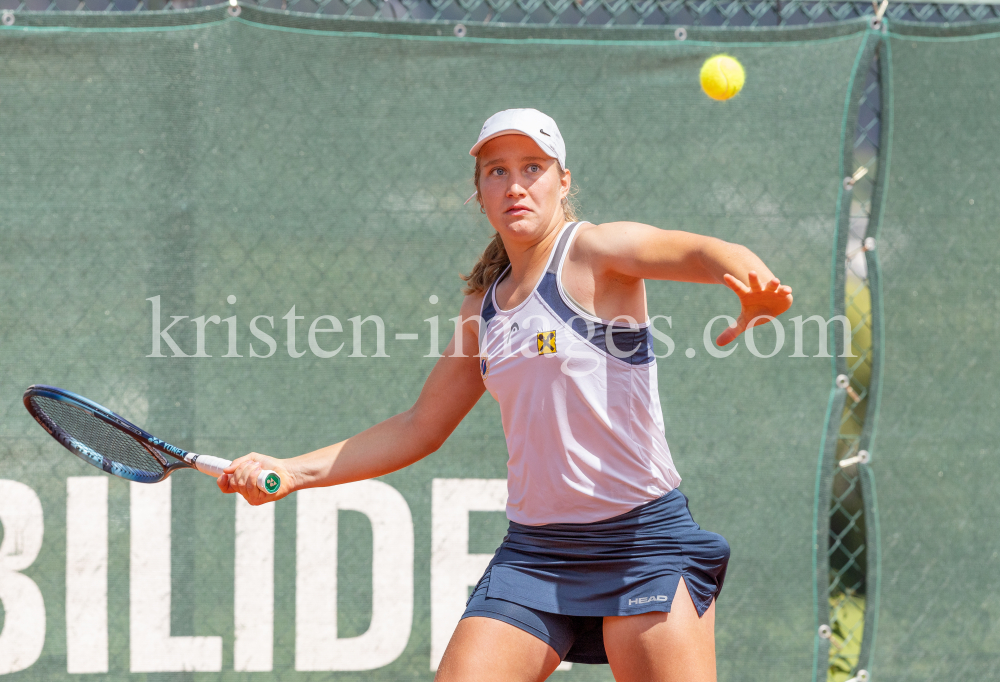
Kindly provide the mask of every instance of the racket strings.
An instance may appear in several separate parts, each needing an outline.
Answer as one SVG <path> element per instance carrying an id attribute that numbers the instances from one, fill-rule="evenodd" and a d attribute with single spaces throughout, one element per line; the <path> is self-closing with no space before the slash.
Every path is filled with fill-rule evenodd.
<path id="1" fill-rule="evenodd" d="M 132 469 L 159 478 L 163 473 L 164 467 L 150 452 L 134 439 L 80 407 L 43 396 L 36 396 L 29 398 L 34 407 L 50 424 L 74 441 L 114 462 Z"/>

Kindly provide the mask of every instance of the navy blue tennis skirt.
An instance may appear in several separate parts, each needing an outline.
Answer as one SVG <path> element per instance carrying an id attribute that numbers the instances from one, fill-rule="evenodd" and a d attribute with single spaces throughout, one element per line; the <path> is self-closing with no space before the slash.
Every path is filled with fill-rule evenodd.
<path id="1" fill-rule="evenodd" d="M 463 618 L 473 616 L 489 617 L 509 623 L 536 636 L 554 648 L 563 660 L 582 663 L 607 663 L 603 640 L 603 617 L 632 615 L 656 611 L 669 612 L 679 581 L 683 577 L 700 618 L 721 592 L 731 547 L 721 535 L 702 530 L 689 513 L 688 498 L 677 488 L 670 493 L 618 516 L 592 523 L 565 523 L 529 526 L 510 521 L 508 532 L 468 602 Z"/>

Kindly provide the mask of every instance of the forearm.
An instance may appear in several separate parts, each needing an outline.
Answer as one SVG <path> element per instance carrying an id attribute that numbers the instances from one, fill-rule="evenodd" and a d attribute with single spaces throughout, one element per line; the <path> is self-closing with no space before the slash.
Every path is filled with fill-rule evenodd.
<path id="1" fill-rule="evenodd" d="M 768 282 L 775 276 L 758 256 L 745 246 L 740 245 L 713 238 L 706 238 L 700 248 L 698 255 L 706 280 L 724 283 L 724 275 L 728 273 L 745 284 L 749 282 L 748 273 L 752 271 L 756 272 L 761 282 Z"/>
<path id="2" fill-rule="evenodd" d="M 668 280 L 701 283 L 724 283 L 724 275 L 728 273 L 745 284 L 749 283 L 748 272 L 755 271 L 762 282 L 770 281 L 774 276 L 770 269 L 749 248 L 712 237 L 683 231 L 665 230 L 637 223 L 622 222 L 604 224 L 583 232 L 578 239 L 584 258 L 589 260 L 596 271 L 615 276 L 623 275 L 637 279 Z"/>
<path id="3" fill-rule="evenodd" d="M 413 427 L 413 411 L 407 411 L 384 421 L 346 440 L 288 460 L 283 462 L 293 479 L 294 490 L 306 488 L 335 485 L 381 476 L 403 468 L 418 461 L 436 450 L 440 444 L 418 436 L 419 430 Z"/>
<path id="4" fill-rule="evenodd" d="M 278 459 L 258 453 L 251 453 L 234 461 L 218 479 L 218 487 L 225 493 L 240 493 L 252 505 L 275 501 L 299 489 L 342 484 L 381 476 L 409 466 L 437 450 L 474 406 L 485 391 L 479 367 L 476 328 L 473 324 L 463 324 L 461 330 L 466 348 L 474 350 L 472 355 L 456 355 L 454 338 L 436 363 L 413 407 L 346 440 L 294 458 Z M 256 476 L 262 468 L 275 470 L 283 481 L 277 494 L 267 495 L 256 488 Z M 482 295 L 465 297 L 461 315 L 470 320 L 478 310 Z"/>

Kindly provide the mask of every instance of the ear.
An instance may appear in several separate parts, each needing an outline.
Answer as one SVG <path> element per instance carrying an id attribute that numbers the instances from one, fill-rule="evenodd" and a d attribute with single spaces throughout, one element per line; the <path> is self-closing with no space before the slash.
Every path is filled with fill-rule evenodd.
<path id="1" fill-rule="evenodd" d="M 564 199 L 567 197 L 571 188 L 571 172 L 567 169 L 563 171 L 561 179 L 561 198 Z"/>

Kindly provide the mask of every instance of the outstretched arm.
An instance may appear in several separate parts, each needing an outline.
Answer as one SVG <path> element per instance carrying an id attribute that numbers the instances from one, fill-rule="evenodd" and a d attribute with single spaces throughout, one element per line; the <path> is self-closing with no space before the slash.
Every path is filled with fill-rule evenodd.
<path id="1" fill-rule="evenodd" d="M 761 316 L 775 317 L 788 310 L 792 303 L 792 288 L 780 282 L 762 260 L 746 247 L 711 237 L 681 231 L 663 230 L 644 224 L 629 222 L 616 222 L 594 226 L 582 232 L 578 238 L 578 245 L 592 265 L 596 276 L 624 278 L 680 281 L 724 284 L 734 291 L 740 299 L 741 309 L 736 325 L 723 331 L 715 341 L 721 346 L 728 344 L 747 328 L 751 321 Z M 753 326 L 765 323 L 767 319 L 757 319 Z"/>
<path id="2" fill-rule="evenodd" d="M 346 440 L 291 459 L 278 459 L 255 453 L 237 459 L 217 481 L 224 493 L 240 493 L 253 505 L 277 500 L 298 489 L 333 485 L 377 477 L 403 468 L 420 460 L 438 449 L 476 403 L 485 390 L 479 369 L 477 324 L 469 319 L 479 314 L 480 296 L 470 296 L 462 303 L 462 320 L 468 320 L 456 334 L 462 334 L 461 345 L 463 356 L 454 357 L 457 339 L 453 338 L 443 356 L 436 362 L 414 406 Z M 282 486 L 275 495 L 267 495 L 258 490 L 255 483 L 257 472 L 270 468 L 281 476 Z"/>

